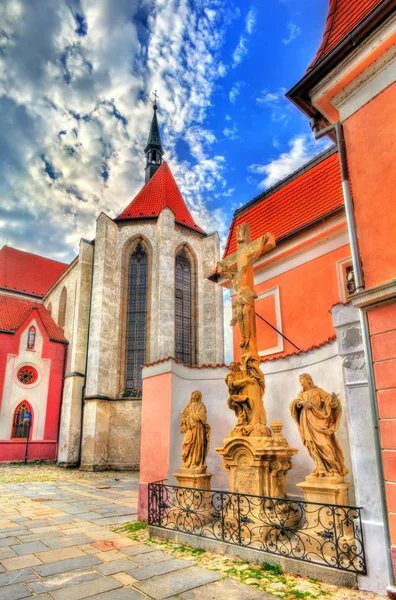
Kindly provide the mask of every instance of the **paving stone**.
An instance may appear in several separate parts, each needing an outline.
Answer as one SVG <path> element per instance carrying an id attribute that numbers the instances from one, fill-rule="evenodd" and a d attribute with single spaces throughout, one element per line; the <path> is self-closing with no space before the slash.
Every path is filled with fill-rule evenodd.
<path id="1" fill-rule="evenodd" d="M 121 549 L 122 548 L 131 546 L 136 544 L 131 539 L 119 537 L 121 538 L 109 540 L 103 540 L 95 542 L 91 545 L 93 546 L 101 551 L 111 550 L 115 548 Z"/>
<path id="2" fill-rule="evenodd" d="M 91 599 L 94 600 L 147 600 L 147 597 L 142 594 L 136 590 L 129 588 L 123 588 L 123 589 L 106 592 L 95 596 Z"/>
<path id="3" fill-rule="evenodd" d="M 51 592 L 58 589 L 62 589 L 69 586 L 83 583 L 97 579 L 101 579 L 102 577 L 99 573 L 95 572 L 90 569 L 73 571 L 60 574 L 53 576 L 43 578 L 36 582 L 30 583 L 29 586 L 35 593 Z"/>
<path id="4" fill-rule="evenodd" d="M 64 536 L 59 538 L 51 539 L 51 538 L 45 541 L 46 545 L 54 549 L 66 548 L 72 546 L 78 546 L 92 542 L 91 539 L 84 535 L 77 535 L 75 536 Z"/>
<path id="5" fill-rule="evenodd" d="M 131 521 L 132 519 L 132 515 L 128 515 L 130 516 L 122 516 L 116 517 L 102 518 L 95 520 L 95 524 L 106 525 L 123 524 Z"/>
<path id="6" fill-rule="evenodd" d="M 19 600 L 24 598 L 33 597 L 29 589 L 22 583 L 18 583 L 16 584 L 10 585 L 0 589 L 0 600 Z"/>
<path id="7" fill-rule="evenodd" d="M 21 535 L 27 534 L 29 533 L 29 529 L 23 528 L 15 529 L 17 528 L 13 529 L 7 530 L 2 530 L 0 533 L 0 539 L 3 539 L 16 536 L 18 537 Z"/>
<path id="8" fill-rule="evenodd" d="M 51 532 L 58 531 L 58 527 L 55 525 L 49 526 L 51 525 L 45 525 L 47 526 L 38 527 L 31 529 L 33 528 L 28 529 L 34 534 L 39 534 Z"/>
<path id="9" fill-rule="evenodd" d="M 12 557 L 17 556 L 17 555 L 9 546 L 0 548 L 0 560 L 3 559 Z"/>
<path id="10" fill-rule="evenodd" d="M 38 552 L 44 551 L 48 551 L 48 547 L 39 541 L 34 542 L 30 542 L 30 543 L 15 545 L 11 547 L 16 554 L 21 555 L 34 554 Z"/>
<path id="11" fill-rule="evenodd" d="M 144 580 L 182 569 L 194 566 L 197 564 L 191 561 L 187 561 L 180 559 L 171 559 L 169 560 L 163 561 L 147 566 L 134 569 L 130 569 L 125 571 L 129 574 L 134 578 L 140 581 Z"/>
<path id="12" fill-rule="evenodd" d="M 50 551 L 36 553 L 37 558 L 38 558 L 44 563 L 52 563 L 68 559 L 85 556 L 84 552 L 74 547 L 67 548 L 63 548 L 55 550 L 48 550 Z"/>
<path id="13" fill-rule="evenodd" d="M 42 564 L 40 560 L 35 555 L 32 554 L 24 556 L 17 556 L 13 558 L 4 559 L 1 562 L 4 567 L 7 571 L 11 571 L 25 568 Z"/>
<path id="14" fill-rule="evenodd" d="M 265 593 L 246 585 L 229 578 L 213 583 L 207 584 L 183 593 L 177 597 L 183 600 L 212 600 L 220 598 L 224 598 L 227 600 L 277 600 L 275 596 Z"/>
<path id="15" fill-rule="evenodd" d="M 136 563 L 133 562 L 125 558 L 126 559 L 117 560 L 109 562 L 96 566 L 95 569 L 104 575 L 111 575 L 137 567 Z"/>
<path id="16" fill-rule="evenodd" d="M 109 550 L 111 551 L 100 552 L 95 555 L 98 558 L 105 562 L 108 562 L 116 560 L 124 559 L 126 558 L 124 554 L 121 551 L 117 550 Z"/>
<path id="17" fill-rule="evenodd" d="M 130 586 L 134 584 L 137 580 L 126 572 L 123 572 L 115 574 L 113 576 L 116 580 L 120 582 L 125 586 Z"/>
<path id="18" fill-rule="evenodd" d="M 0 574 L 0 587 L 9 585 L 10 583 L 29 582 L 37 580 L 38 578 L 37 574 L 32 571 L 32 569 L 21 569 L 20 571 L 16 571 Z"/>
<path id="19" fill-rule="evenodd" d="M 136 555 L 133 559 L 137 564 L 142 566 L 146 566 L 163 561 L 169 560 L 172 556 L 160 550 L 155 550 L 155 551 L 145 554 Z"/>
<path id="20" fill-rule="evenodd" d="M 220 573 L 216 573 L 197 566 L 156 577 L 147 581 L 135 583 L 134 586 L 156 600 L 161 600 L 192 589 L 196 587 L 216 581 L 224 577 Z"/>
<path id="21" fill-rule="evenodd" d="M 62 537 L 60 532 L 56 532 L 53 531 L 39 534 L 32 534 L 20 536 L 18 536 L 18 538 L 22 543 L 26 543 L 36 541 L 41 541 L 46 539 L 49 538 L 53 539 L 55 537 Z"/>
<path id="22" fill-rule="evenodd" d="M 2 539 L 0 539 L 0 547 L 9 546 L 11 546 L 18 543 L 18 541 L 16 537 L 11 537 L 13 536 Z"/>
<path id="23" fill-rule="evenodd" d="M 137 545 L 127 548 L 123 548 L 122 551 L 124 554 L 128 554 L 130 556 L 135 556 L 140 554 L 151 553 L 155 551 L 155 549 L 150 547 L 151 546 L 143 545 Z"/>
<path id="24" fill-rule="evenodd" d="M 94 556 L 89 556 L 88 555 L 80 557 L 47 564 L 34 567 L 36 572 L 43 577 L 53 575 L 70 571 L 74 571 L 86 567 L 96 565 L 102 562 Z"/>
<path id="25" fill-rule="evenodd" d="M 122 584 L 111 577 L 102 578 L 78 585 L 73 585 L 66 588 L 51 592 L 51 596 L 56 600 L 80 600 L 100 594 L 100 593 L 121 588 Z"/>

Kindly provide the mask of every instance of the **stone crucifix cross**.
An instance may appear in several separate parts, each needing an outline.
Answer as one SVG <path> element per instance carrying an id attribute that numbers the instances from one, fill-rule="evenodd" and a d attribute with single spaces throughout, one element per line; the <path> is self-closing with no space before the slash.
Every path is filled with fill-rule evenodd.
<path id="1" fill-rule="evenodd" d="M 250 225 L 242 224 L 237 227 L 236 235 L 237 243 L 237 251 L 225 259 L 217 262 L 217 270 L 220 275 L 231 280 L 238 298 L 232 303 L 236 311 L 236 315 L 231 322 L 232 325 L 238 324 L 241 336 L 240 345 L 242 349 L 242 362 L 244 363 L 248 356 L 258 357 L 255 310 L 255 301 L 257 297 L 254 287 L 253 265 L 260 256 L 274 248 L 276 244 L 273 233 L 267 233 L 254 241 L 250 242 Z"/>

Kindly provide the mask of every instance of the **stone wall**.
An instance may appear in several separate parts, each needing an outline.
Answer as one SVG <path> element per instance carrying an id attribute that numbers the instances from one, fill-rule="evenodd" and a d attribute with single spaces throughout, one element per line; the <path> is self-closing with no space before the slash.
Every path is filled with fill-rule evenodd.
<path id="1" fill-rule="evenodd" d="M 148 292 L 148 313 L 146 351 L 146 361 L 151 362 L 175 355 L 175 261 L 177 252 L 184 247 L 190 256 L 195 271 L 197 313 L 197 363 L 223 363 L 223 289 L 206 279 L 214 270 L 220 255 L 218 233 L 203 236 L 175 223 L 174 213 L 167 207 L 160 214 L 158 219 L 117 223 L 103 213 L 98 217 L 95 243 L 86 386 L 81 464 L 86 468 L 135 468 L 139 464 L 141 404 L 134 401 L 126 401 L 122 396 L 125 389 L 125 353 L 129 260 L 135 245 L 140 240 L 147 250 L 149 259 Z"/>

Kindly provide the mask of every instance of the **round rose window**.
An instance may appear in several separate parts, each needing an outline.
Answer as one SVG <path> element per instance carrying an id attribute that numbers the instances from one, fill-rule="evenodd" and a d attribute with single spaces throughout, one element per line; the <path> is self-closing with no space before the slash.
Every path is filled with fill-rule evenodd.
<path id="1" fill-rule="evenodd" d="M 36 382 L 38 378 L 38 373 L 36 369 L 30 366 L 23 366 L 18 370 L 17 375 L 17 377 L 20 382 L 25 385 L 27 385 L 32 384 Z"/>

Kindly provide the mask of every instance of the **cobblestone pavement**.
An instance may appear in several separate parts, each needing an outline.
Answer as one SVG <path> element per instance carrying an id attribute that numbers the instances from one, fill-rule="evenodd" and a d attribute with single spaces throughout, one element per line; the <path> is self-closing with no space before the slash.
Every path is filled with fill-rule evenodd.
<path id="1" fill-rule="evenodd" d="M 225 600 L 270 600 L 274 597 L 197 565 L 193 562 L 177 558 L 161 550 L 142 544 L 110 530 L 110 526 L 136 520 L 138 476 L 103 477 L 95 480 L 68 480 L 66 471 L 63 480 L 46 482 L 6 483 L 0 485 L 0 600 L 18 600 L 26 598 L 45 600 L 81 600 L 89 597 L 95 600 L 132 600 L 176 598 L 184 600 L 210 600 L 221 597 Z"/>

